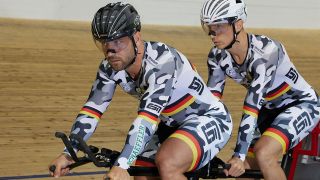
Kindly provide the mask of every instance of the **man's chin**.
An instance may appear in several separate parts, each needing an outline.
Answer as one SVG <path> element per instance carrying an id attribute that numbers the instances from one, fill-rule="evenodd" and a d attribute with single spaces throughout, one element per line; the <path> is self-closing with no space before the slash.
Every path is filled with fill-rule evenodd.
<path id="1" fill-rule="evenodd" d="M 219 44 L 215 45 L 217 44 L 213 45 L 216 46 L 214 47 L 220 50 L 225 48 L 223 45 Z"/>
<path id="2" fill-rule="evenodd" d="M 111 64 L 111 68 L 115 71 L 120 71 L 125 69 L 121 66 L 112 66 Z"/>

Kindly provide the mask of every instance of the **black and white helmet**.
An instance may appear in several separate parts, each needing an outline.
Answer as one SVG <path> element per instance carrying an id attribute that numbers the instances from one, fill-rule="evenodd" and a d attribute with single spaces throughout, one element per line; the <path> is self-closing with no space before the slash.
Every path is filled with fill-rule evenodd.
<path id="1" fill-rule="evenodd" d="M 229 23 L 231 24 L 241 19 L 241 20 L 246 21 L 247 16 L 246 11 L 246 6 L 243 0 L 206 0 L 204 3 L 202 8 L 200 17 L 202 25 L 210 25 L 224 23 Z"/>
<path id="2" fill-rule="evenodd" d="M 110 3 L 103 7 L 98 10 L 94 16 L 91 29 L 92 33 L 94 39 L 100 41 L 98 40 L 110 41 L 126 36 L 131 36 L 137 31 L 141 31 L 141 26 L 140 17 L 137 12 L 135 8 L 131 5 L 127 3 L 118 2 L 116 3 Z"/>

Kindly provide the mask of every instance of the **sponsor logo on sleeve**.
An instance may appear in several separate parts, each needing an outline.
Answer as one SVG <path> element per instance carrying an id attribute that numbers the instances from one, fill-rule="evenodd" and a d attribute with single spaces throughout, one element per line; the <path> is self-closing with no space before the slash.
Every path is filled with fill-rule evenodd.
<path id="1" fill-rule="evenodd" d="M 159 113 L 161 109 L 161 106 L 158 105 L 153 103 L 149 103 L 146 108 L 157 112 Z"/>
<path id="2" fill-rule="evenodd" d="M 289 71 L 285 76 L 292 80 L 295 84 L 296 83 L 298 79 L 298 75 L 299 76 L 297 72 L 294 68 L 291 67 Z"/>
<path id="3" fill-rule="evenodd" d="M 188 88 L 195 90 L 200 94 L 198 95 L 201 95 L 204 89 L 204 85 L 199 78 L 195 77 L 194 78 L 192 82 Z"/>

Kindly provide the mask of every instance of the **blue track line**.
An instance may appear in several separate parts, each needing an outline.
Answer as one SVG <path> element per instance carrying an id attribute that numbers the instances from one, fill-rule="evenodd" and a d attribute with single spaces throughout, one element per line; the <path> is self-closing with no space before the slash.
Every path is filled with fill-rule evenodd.
<path id="1" fill-rule="evenodd" d="M 7 180 L 24 179 L 30 179 L 45 178 L 52 177 L 48 175 L 50 174 L 37 174 L 39 175 L 35 175 L 19 176 L 11 176 L 1 177 L 0 175 L 0 180 Z M 89 175 L 104 174 L 107 172 L 105 171 L 96 171 L 94 172 L 74 172 L 67 175 L 68 176 L 78 176 Z"/>

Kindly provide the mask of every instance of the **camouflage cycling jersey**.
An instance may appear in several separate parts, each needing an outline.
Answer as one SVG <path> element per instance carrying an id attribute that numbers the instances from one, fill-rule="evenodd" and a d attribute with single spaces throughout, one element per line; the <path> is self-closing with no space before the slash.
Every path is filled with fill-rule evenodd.
<path id="1" fill-rule="evenodd" d="M 114 94 L 117 84 L 127 93 L 137 98 L 140 102 L 138 109 L 138 116 L 134 121 L 129 131 L 125 145 L 116 163 L 120 167 L 127 168 L 143 150 L 146 145 L 150 140 L 157 129 L 157 125 L 160 120 L 169 126 L 180 128 L 179 135 L 174 135 L 174 137 L 183 137 L 191 135 L 199 142 L 189 146 L 195 147 L 195 162 L 191 168 L 192 169 L 202 166 L 216 154 L 228 140 L 231 134 L 232 127 L 231 118 L 224 105 L 216 98 L 212 94 L 186 57 L 175 49 L 159 42 L 145 42 L 145 49 L 140 74 L 137 80 L 133 80 L 126 71 L 114 71 L 109 64 L 107 60 L 103 60 L 100 65 L 96 80 L 93 85 L 89 98 L 81 110 L 72 128 L 72 133 L 78 134 L 86 140 L 93 134 L 103 113 L 109 105 Z M 77 146 L 75 141 L 73 145 L 76 150 Z M 214 146 L 213 142 L 221 144 Z M 199 165 L 200 162 L 204 163 Z"/>
<path id="2" fill-rule="evenodd" d="M 299 131 L 295 132 L 290 132 L 287 128 L 291 127 L 295 120 L 299 121 L 300 115 L 306 114 L 309 120 L 305 126 L 301 124 L 305 132 L 309 132 L 315 125 L 319 119 L 319 100 L 317 95 L 313 88 L 304 80 L 290 60 L 282 44 L 267 37 L 258 35 L 248 34 L 248 49 L 246 58 L 243 64 L 237 64 L 229 52 L 225 50 L 220 50 L 216 48 L 211 49 L 208 58 L 208 66 L 209 72 L 208 87 L 215 96 L 221 98 L 225 85 L 225 81 L 227 76 L 231 78 L 238 83 L 244 86 L 248 90 L 244 101 L 242 118 L 240 124 L 237 142 L 235 150 L 235 155 L 239 157 L 243 160 L 247 153 L 248 147 L 252 140 L 252 136 L 257 124 L 257 118 L 262 107 L 269 109 L 280 109 L 284 107 L 290 107 L 289 104 L 306 103 L 302 108 L 298 107 L 297 109 L 303 109 L 300 114 L 296 114 L 301 111 L 293 110 L 288 110 L 287 115 L 281 115 L 282 119 L 288 119 L 284 126 L 279 124 L 277 128 L 281 135 L 281 139 L 286 139 L 285 136 L 289 137 L 286 148 L 288 150 L 289 143 L 296 136 L 299 142 L 305 135 L 299 135 Z M 281 123 L 281 118 L 276 122 Z M 268 118 L 266 121 L 273 121 Z M 280 131 L 284 131 L 283 135 Z"/>

